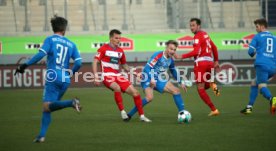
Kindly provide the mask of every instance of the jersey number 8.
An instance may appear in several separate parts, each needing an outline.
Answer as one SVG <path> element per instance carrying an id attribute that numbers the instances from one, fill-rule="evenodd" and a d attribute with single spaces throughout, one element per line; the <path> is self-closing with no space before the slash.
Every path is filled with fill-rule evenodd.
<path id="1" fill-rule="evenodd" d="M 266 50 L 268 53 L 272 53 L 273 49 L 273 39 L 271 38 L 267 38 L 267 46 Z"/>

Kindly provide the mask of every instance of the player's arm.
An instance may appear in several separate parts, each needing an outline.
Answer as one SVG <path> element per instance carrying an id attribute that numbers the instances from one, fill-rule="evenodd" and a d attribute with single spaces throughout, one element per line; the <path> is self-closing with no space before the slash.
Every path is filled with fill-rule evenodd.
<path id="1" fill-rule="evenodd" d="M 50 42 L 48 38 L 46 38 L 43 45 L 42 46 L 39 50 L 40 51 L 29 60 L 23 64 L 17 67 L 17 68 L 14 74 L 15 76 L 18 73 L 24 73 L 25 69 L 29 66 L 34 64 L 41 60 L 41 59 L 49 53 L 51 43 Z"/>
<path id="2" fill-rule="evenodd" d="M 100 82 L 100 78 L 98 74 L 98 64 L 99 64 L 101 59 L 102 59 L 104 54 L 104 50 L 100 48 L 98 51 L 99 52 L 95 55 L 92 66 L 92 70 L 95 78 L 94 84 L 98 86 L 99 84 L 100 86 L 99 80 Z"/>
<path id="3" fill-rule="evenodd" d="M 248 52 L 249 56 L 254 57 L 255 53 L 256 55 L 257 40 L 257 35 L 255 36 L 254 37 L 251 42 L 249 46 Z"/>
<path id="4" fill-rule="evenodd" d="M 74 46 L 74 49 L 72 57 L 74 60 L 74 67 L 73 65 L 72 70 L 73 74 L 75 74 L 81 67 L 82 63 L 82 59 L 76 46 Z"/>
<path id="5" fill-rule="evenodd" d="M 120 62 L 122 66 L 123 69 L 127 71 L 125 72 L 130 72 L 130 68 L 126 62 L 126 57 L 124 51 L 121 58 L 120 57 Z"/>
<path id="6" fill-rule="evenodd" d="M 147 81 L 150 82 L 150 85 L 153 89 L 156 85 L 156 82 L 153 77 L 155 75 L 152 75 L 153 67 L 155 66 L 153 66 L 148 63 L 147 63 L 144 68 L 143 70 L 143 76 L 146 75 L 144 76 L 147 76 L 142 78 L 146 78 L 147 79 L 142 79 Z"/>
<path id="7" fill-rule="evenodd" d="M 130 66 L 129 68 L 128 64 L 122 64 L 122 68 L 128 72 L 130 71 Z"/>
<path id="8" fill-rule="evenodd" d="M 193 50 L 185 54 L 183 54 L 181 55 L 181 59 L 189 58 L 194 57 L 196 57 L 198 54 L 200 49 L 201 41 L 200 37 L 199 36 L 195 36 L 194 40 L 193 49 Z"/>
<path id="9" fill-rule="evenodd" d="M 218 51 L 216 46 L 212 40 L 210 38 L 210 43 L 213 55 L 214 59 L 214 66 L 215 68 L 219 68 L 218 55 Z"/>
<path id="10" fill-rule="evenodd" d="M 187 91 L 187 89 L 184 82 L 183 83 L 184 79 L 181 79 L 180 75 L 178 71 L 175 66 L 174 61 L 172 61 L 171 65 L 170 63 L 169 69 L 171 73 L 174 78 L 181 86 L 185 91 L 186 93 Z M 186 77 L 185 78 L 186 80 Z"/>

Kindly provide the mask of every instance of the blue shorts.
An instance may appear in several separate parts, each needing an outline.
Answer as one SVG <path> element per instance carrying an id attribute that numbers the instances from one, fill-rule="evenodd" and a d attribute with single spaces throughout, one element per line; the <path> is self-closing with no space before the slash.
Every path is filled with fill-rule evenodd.
<path id="1" fill-rule="evenodd" d="M 255 66 L 256 74 L 256 84 L 265 83 L 267 83 L 269 79 L 275 75 L 276 73 L 276 69 L 272 67 L 264 66 L 257 65 Z"/>
<path id="2" fill-rule="evenodd" d="M 43 98 L 43 102 L 48 102 L 59 101 L 66 91 L 70 84 L 71 83 L 66 83 L 57 81 L 55 82 L 46 82 L 44 88 Z"/>
<path id="3" fill-rule="evenodd" d="M 155 90 L 159 92 L 159 93 L 163 93 L 164 91 L 164 89 L 168 81 L 164 80 L 163 81 L 159 80 L 156 80 L 156 87 L 153 89 Z M 149 87 L 150 87 L 150 81 L 145 81 L 147 82 L 141 82 L 141 85 L 143 89 L 144 90 Z"/>

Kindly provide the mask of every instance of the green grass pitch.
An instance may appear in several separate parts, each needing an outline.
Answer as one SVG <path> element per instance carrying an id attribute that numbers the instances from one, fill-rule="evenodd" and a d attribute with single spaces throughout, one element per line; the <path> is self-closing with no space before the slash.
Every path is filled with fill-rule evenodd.
<path id="1" fill-rule="evenodd" d="M 276 149 L 276 117 L 269 114 L 269 103 L 261 96 L 258 97 L 253 110 L 253 114 L 245 116 L 238 112 L 245 107 L 248 101 L 249 87 L 223 87 L 221 97 L 215 97 L 210 90 L 208 91 L 214 103 L 222 113 L 217 117 L 206 117 L 210 110 L 200 99 L 194 86 L 186 93 L 182 93 L 185 103 L 186 109 L 191 112 L 193 119 L 190 124 L 177 124 L 177 111 L 172 97 L 168 94 L 162 94 L 156 93 L 153 102 L 145 107 L 145 114 L 154 122 L 150 123 L 143 123 L 139 121 L 137 116 L 133 117 L 131 121 L 126 123 L 121 120 L 120 115 L 113 99 L 113 93 L 107 89 L 103 88 L 93 88 L 69 89 L 62 99 L 69 99 L 76 96 L 80 97 L 83 107 L 83 112 L 78 114 L 72 109 L 67 109 L 52 113 L 52 122 L 47 133 L 46 142 L 42 144 L 37 144 L 31 142 L 38 133 L 40 128 L 41 113 L 42 105 L 41 101 L 42 95 L 42 90 L 0 90 L 0 151 L 41 151 L 45 150 L 72 151 L 92 150 L 99 151 L 155 151 L 167 150 L 174 151 L 178 150 L 189 151 L 271 151 Z M 132 98 L 124 94 L 124 102 L 126 110 L 129 111 L 134 105 Z M 270 87 L 271 92 L 276 95 L 276 87 Z M 142 97 L 145 95 L 141 93 Z"/>

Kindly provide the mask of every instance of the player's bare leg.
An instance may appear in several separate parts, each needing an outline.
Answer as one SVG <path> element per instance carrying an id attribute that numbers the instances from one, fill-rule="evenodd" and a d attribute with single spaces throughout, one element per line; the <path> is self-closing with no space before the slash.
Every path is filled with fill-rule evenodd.
<path id="1" fill-rule="evenodd" d="M 166 87 L 165 85 L 164 92 L 165 92 L 169 93 L 173 95 L 174 101 L 178 109 L 178 112 L 183 112 L 184 110 L 184 103 L 181 95 L 180 92 L 179 88 L 175 87 L 171 82 L 167 82 Z"/>
<path id="2" fill-rule="evenodd" d="M 134 102 L 138 110 L 138 112 L 140 116 L 140 121 L 147 122 L 151 122 L 151 120 L 144 116 L 144 112 L 142 106 L 142 101 L 141 97 L 139 93 L 134 87 L 135 86 L 131 85 L 126 89 L 126 93 L 132 96 L 133 96 Z"/>
<path id="3" fill-rule="evenodd" d="M 145 95 L 146 95 L 144 99 L 142 99 L 142 103 L 143 107 L 152 101 L 154 96 L 153 95 L 153 88 L 149 87 L 147 87 L 144 91 Z M 131 119 L 131 117 L 137 112 L 137 108 L 135 105 L 130 111 L 128 114 L 129 119 Z"/>

